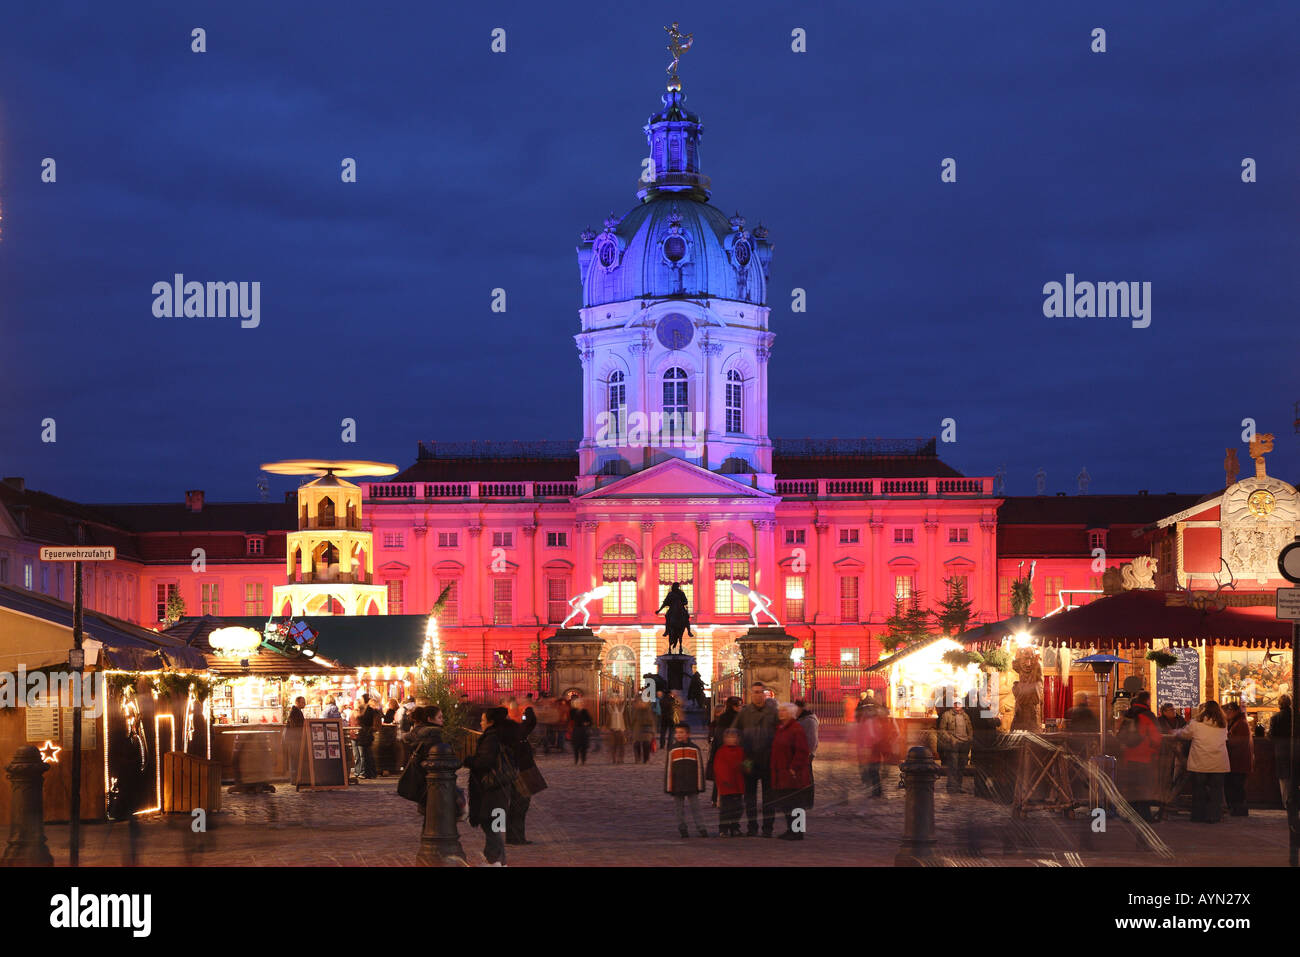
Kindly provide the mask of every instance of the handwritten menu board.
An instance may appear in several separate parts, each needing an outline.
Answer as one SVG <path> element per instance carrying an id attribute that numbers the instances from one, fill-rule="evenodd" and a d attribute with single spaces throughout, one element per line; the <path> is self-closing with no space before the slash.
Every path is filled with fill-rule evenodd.
<path id="1" fill-rule="evenodd" d="M 1173 704 L 1180 712 L 1188 708 L 1195 708 L 1200 702 L 1199 654 L 1195 648 L 1186 647 L 1168 649 L 1179 658 L 1177 664 L 1157 669 L 1156 680 L 1156 707 L 1167 703 Z"/>
<path id="2" fill-rule="evenodd" d="M 347 761 L 344 745 L 343 725 L 341 719 L 325 718 L 305 718 L 299 762 L 298 789 L 314 789 L 347 788 Z"/>

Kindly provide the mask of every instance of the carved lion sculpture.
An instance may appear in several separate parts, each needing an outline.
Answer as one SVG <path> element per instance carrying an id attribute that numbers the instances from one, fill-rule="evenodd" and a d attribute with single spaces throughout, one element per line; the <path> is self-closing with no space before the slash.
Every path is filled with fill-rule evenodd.
<path id="1" fill-rule="evenodd" d="M 1157 566 L 1157 560 L 1149 556 L 1137 556 L 1132 562 L 1121 566 L 1123 585 L 1126 590 L 1143 589 L 1153 589 L 1155 585 L 1155 577 Z"/>

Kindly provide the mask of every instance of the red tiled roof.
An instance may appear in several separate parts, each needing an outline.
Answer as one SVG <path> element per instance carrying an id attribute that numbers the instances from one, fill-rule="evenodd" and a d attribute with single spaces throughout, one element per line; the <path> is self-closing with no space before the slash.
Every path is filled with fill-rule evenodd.
<path id="1" fill-rule="evenodd" d="M 1004 525 L 1050 525 L 1054 524 L 1104 528 L 1116 525 L 1146 526 L 1212 496 L 1169 493 L 1160 495 L 1139 495 L 1008 496 L 998 511 L 998 522 Z"/>

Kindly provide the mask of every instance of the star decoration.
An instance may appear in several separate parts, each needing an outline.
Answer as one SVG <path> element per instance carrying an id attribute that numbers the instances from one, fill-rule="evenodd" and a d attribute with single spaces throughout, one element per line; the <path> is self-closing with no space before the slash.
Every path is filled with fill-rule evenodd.
<path id="1" fill-rule="evenodd" d="M 58 763 L 57 755 L 61 752 L 62 748 L 53 744 L 52 741 L 47 740 L 42 747 L 38 749 L 44 763 Z"/>

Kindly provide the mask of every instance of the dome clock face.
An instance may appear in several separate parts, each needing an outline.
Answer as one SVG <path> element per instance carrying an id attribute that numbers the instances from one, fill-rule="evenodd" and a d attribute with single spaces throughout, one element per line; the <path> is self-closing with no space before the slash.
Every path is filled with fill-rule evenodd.
<path id="1" fill-rule="evenodd" d="M 670 314 L 660 319 L 656 328 L 657 338 L 664 347 L 673 350 L 683 349 L 691 343 L 694 333 L 694 325 L 686 316 L 678 314 Z"/>

